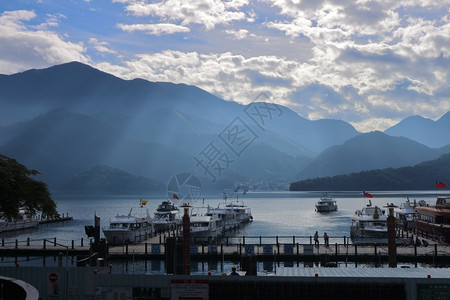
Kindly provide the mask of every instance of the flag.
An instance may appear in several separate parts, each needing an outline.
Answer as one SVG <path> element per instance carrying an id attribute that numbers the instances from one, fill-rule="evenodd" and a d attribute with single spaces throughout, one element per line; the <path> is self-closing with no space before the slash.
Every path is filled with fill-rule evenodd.
<path id="1" fill-rule="evenodd" d="M 436 181 L 436 188 L 446 188 L 446 184 L 440 181 Z"/>
<path id="2" fill-rule="evenodd" d="M 365 197 L 369 198 L 373 198 L 373 195 L 364 191 L 363 193 Z"/>
<path id="3" fill-rule="evenodd" d="M 179 199 L 179 197 L 175 194 L 173 194 L 173 199 Z"/>
<path id="4" fill-rule="evenodd" d="M 140 206 L 145 206 L 147 204 L 148 200 L 142 200 L 141 198 L 140 202 Z"/>

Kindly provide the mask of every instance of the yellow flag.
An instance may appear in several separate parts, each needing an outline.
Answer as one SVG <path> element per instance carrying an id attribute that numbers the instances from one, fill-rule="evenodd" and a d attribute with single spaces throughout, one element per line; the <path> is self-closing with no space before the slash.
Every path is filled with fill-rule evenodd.
<path id="1" fill-rule="evenodd" d="M 144 206 L 146 205 L 148 200 L 142 200 L 141 198 L 140 203 L 141 204 L 139 205 Z"/>

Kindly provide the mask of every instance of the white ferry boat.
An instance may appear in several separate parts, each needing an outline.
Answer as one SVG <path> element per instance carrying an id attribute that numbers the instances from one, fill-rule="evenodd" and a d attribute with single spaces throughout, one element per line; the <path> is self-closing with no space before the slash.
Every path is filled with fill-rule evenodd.
<path id="1" fill-rule="evenodd" d="M 148 209 L 144 212 L 142 212 L 143 208 L 141 207 L 139 213 L 133 213 L 133 207 L 127 215 L 117 215 L 111 219 L 109 226 L 102 228 L 103 233 L 108 243 L 114 245 L 119 245 L 131 243 L 138 243 L 152 236 L 154 229 L 153 231 L 152 219 L 149 214 Z"/>
<path id="2" fill-rule="evenodd" d="M 161 232 L 174 229 L 181 224 L 181 217 L 179 209 L 174 203 L 169 200 L 165 200 L 160 204 L 158 206 L 155 213 L 153 218 L 152 223 L 156 232 Z"/>
<path id="3" fill-rule="evenodd" d="M 232 206 L 228 206 L 225 204 L 219 203 L 218 207 L 213 208 L 209 207 L 208 210 L 208 215 L 217 215 L 220 221 L 220 226 L 224 232 L 239 228 L 241 223 L 239 218 L 237 212 L 233 210 Z"/>
<path id="4" fill-rule="evenodd" d="M 415 205 L 410 203 L 409 198 L 407 198 L 406 202 L 401 203 L 399 207 L 395 208 L 394 209 L 394 216 L 396 217 L 397 221 L 397 225 L 404 229 L 410 229 L 415 227 L 415 222 L 417 221 L 418 213 L 414 208 Z"/>
<path id="5" fill-rule="evenodd" d="M 253 217 L 251 212 L 251 208 L 246 205 L 241 201 L 237 200 L 229 204 L 226 204 L 225 207 L 230 210 L 231 210 L 235 213 L 237 221 L 242 224 L 243 223 L 247 223 L 253 221 Z"/>
<path id="6" fill-rule="evenodd" d="M 203 241 L 208 240 L 213 240 L 222 235 L 223 233 L 222 221 L 218 215 L 210 212 L 208 207 L 195 207 L 191 209 L 190 220 L 190 234 L 192 239 L 197 240 Z"/>
<path id="7" fill-rule="evenodd" d="M 337 204 L 337 203 L 330 195 L 326 194 L 325 194 L 323 195 L 322 195 L 318 202 L 315 205 L 317 213 L 318 212 L 325 212 L 336 211 L 338 207 Z"/>
<path id="8" fill-rule="evenodd" d="M 39 224 L 38 220 L 30 217 L 25 209 L 21 208 L 19 212 L 19 218 L 17 219 L 8 220 L 5 215 L 4 212 L 0 212 L 0 233 L 3 232 L 17 231 L 20 230 L 33 229 L 38 228 Z"/>
<path id="9" fill-rule="evenodd" d="M 355 214 L 352 218 L 352 224 L 350 228 L 350 236 L 355 244 L 355 240 L 359 242 L 376 243 L 387 243 L 388 232 L 387 225 L 387 217 L 381 209 L 377 206 L 372 206 L 370 199 L 369 204 L 365 207 L 360 210 L 356 210 Z"/>

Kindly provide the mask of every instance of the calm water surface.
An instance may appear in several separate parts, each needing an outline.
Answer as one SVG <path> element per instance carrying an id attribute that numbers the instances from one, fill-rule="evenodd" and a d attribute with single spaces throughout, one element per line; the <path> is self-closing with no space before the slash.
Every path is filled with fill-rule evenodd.
<path id="1" fill-rule="evenodd" d="M 245 195 L 228 193 L 228 202 L 235 201 L 237 196 L 252 209 L 254 221 L 241 229 L 237 234 L 248 236 L 311 236 L 317 230 L 321 235 L 325 232 L 332 237 L 338 237 L 349 236 L 349 227 L 351 223 L 351 218 L 355 211 L 366 205 L 368 200 L 362 196 L 362 192 L 329 192 L 338 202 L 338 211 L 327 213 L 316 213 L 315 204 L 323 192 L 287 192 L 249 192 Z M 81 238 L 87 239 L 84 230 L 84 225 L 93 225 L 95 213 L 101 218 L 101 226 L 107 226 L 111 218 L 118 214 L 127 214 L 132 206 L 138 208 L 140 198 L 149 200 L 147 205 L 150 215 L 154 213 L 158 204 L 165 199 L 164 195 L 111 195 L 89 194 L 70 194 L 59 192 L 53 192 L 52 197 L 57 202 L 58 212 L 71 215 L 75 220 L 67 222 L 41 225 L 38 230 L 12 233 L 2 233 L 2 237 L 5 241 L 26 240 L 28 236 L 33 240 L 56 237 L 60 241 L 66 241 L 68 245 L 74 239 L 77 245 Z M 433 205 L 437 195 L 446 194 L 439 191 L 397 191 L 395 192 L 373 192 L 372 204 L 381 206 L 391 203 L 398 205 L 409 197 L 410 200 L 424 200 Z M 222 201 L 222 191 L 208 193 L 203 195 L 205 205 L 216 206 Z M 201 200 L 195 204 L 201 205 Z"/>
<path id="2" fill-rule="evenodd" d="M 327 213 L 319 213 L 315 211 L 315 204 L 324 192 L 284 192 L 249 192 L 245 195 L 228 193 L 228 202 L 235 201 L 237 196 L 252 209 L 254 221 L 240 229 L 235 235 L 242 236 L 280 236 L 280 243 L 291 242 L 294 235 L 299 243 L 298 237 L 310 237 L 317 230 L 321 237 L 325 231 L 330 237 L 330 243 L 342 243 L 344 236 L 348 237 L 351 219 L 356 209 L 360 209 L 368 203 L 367 199 L 363 197 L 361 192 L 329 192 L 337 201 L 339 211 Z M 58 212 L 71 215 L 75 220 L 67 222 L 41 225 L 37 230 L 12 233 L 4 233 L 0 235 L 4 241 L 13 243 L 17 238 L 22 245 L 29 236 L 32 244 L 42 245 L 42 239 L 53 239 L 55 236 L 60 244 L 70 245 L 73 239 L 76 245 L 80 244 L 82 237 L 87 245 L 87 237 L 84 231 L 84 226 L 94 224 L 94 213 L 101 217 L 101 226 L 108 226 L 110 219 L 117 214 L 127 214 L 131 207 L 138 207 L 140 198 L 149 200 L 147 206 L 151 216 L 165 196 L 160 194 L 148 195 L 125 195 L 71 194 L 59 192 L 53 192 L 52 197 L 57 202 Z M 394 192 L 373 192 L 372 204 L 381 206 L 391 203 L 398 205 L 403 202 L 409 197 L 410 201 L 418 200 L 424 200 L 433 205 L 437 195 L 450 195 L 450 192 L 434 191 L 398 191 Z M 164 272 L 164 262 L 158 261 L 133 261 L 114 262 L 114 273 L 154 273 L 159 274 Z M 24 258 L 2 257 L 0 261 L 0 265 L 10 265 L 39 266 L 43 265 L 54 266 L 58 264 L 56 257 L 28 257 Z M 208 270 L 215 274 L 219 274 L 223 271 L 229 272 L 238 262 L 206 262 L 191 262 L 191 274 L 205 274 Z M 205 205 L 216 206 L 223 201 L 221 191 L 207 193 L 203 195 Z M 273 272 L 277 265 L 270 263 L 258 263 L 258 271 Z M 74 266 L 76 260 L 72 256 L 68 261 L 69 266 Z M 196 205 L 202 205 L 200 200 Z"/>

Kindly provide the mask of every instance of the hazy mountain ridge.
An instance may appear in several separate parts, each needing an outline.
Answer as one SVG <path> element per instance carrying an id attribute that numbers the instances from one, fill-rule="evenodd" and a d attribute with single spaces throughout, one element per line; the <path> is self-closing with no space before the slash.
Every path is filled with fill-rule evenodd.
<path id="1" fill-rule="evenodd" d="M 400 136 L 408 138 L 433 148 L 445 146 L 450 144 L 450 122 L 450 112 L 448 112 L 436 121 L 418 116 L 413 116 L 406 118 L 394 126 L 384 131 L 387 134 L 394 136 Z"/>
<path id="2" fill-rule="evenodd" d="M 138 192 L 159 191 L 164 191 L 165 186 L 161 182 L 141 176 L 136 176 L 127 172 L 104 165 L 97 165 L 85 171 L 80 172 L 66 181 L 61 186 L 62 189 L 68 191 L 97 191 L 115 193 L 126 193 L 130 191 Z"/>
<path id="3" fill-rule="evenodd" d="M 304 180 L 291 183 L 290 188 L 291 191 L 334 191 L 357 190 L 363 191 L 406 190 L 431 190 L 435 189 L 435 181 L 445 181 L 450 177 L 450 154 L 445 154 L 434 160 L 423 162 L 414 166 L 398 168 L 397 169 L 391 168 L 367 171 L 345 175 L 341 175 Z"/>
<path id="4" fill-rule="evenodd" d="M 406 138 L 389 136 L 381 132 L 378 131 L 359 135 L 350 139 L 341 145 L 331 147 L 320 154 L 307 166 L 297 175 L 297 179 L 302 179 L 337 175 L 369 170 L 386 168 L 390 167 L 394 168 L 413 165 L 424 161 L 434 159 L 447 152 L 445 150 L 437 149 L 433 149 L 412 140 Z"/>
<path id="5" fill-rule="evenodd" d="M 360 134 L 347 122 L 336 120 L 307 120 L 285 106 L 277 106 L 270 118 L 266 118 L 263 129 L 252 121 L 248 113 L 253 107 L 268 115 L 263 103 L 253 103 L 247 106 L 230 101 L 225 101 L 197 87 L 180 84 L 147 81 L 142 79 L 124 80 L 77 62 L 73 62 L 40 70 L 33 70 L 11 75 L 0 75 L 0 152 L 5 154 L 41 172 L 40 179 L 48 183 L 51 188 L 59 188 L 74 176 L 96 165 L 102 165 L 135 175 L 166 182 L 172 176 L 179 172 L 192 172 L 207 181 L 211 180 L 193 159 L 212 141 L 229 155 L 232 162 L 229 169 L 223 171 L 214 184 L 223 183 L 229 185 L 237 181 L 254 180 L 280 180 L 291 181 L 298 178 L 295 174 L 305 177 L 321 176 L 323 170 L 336 174 L 351 172 L 363 168 L 375 168 L 411 165 L 419 161 L 435 158 L 438 151 L 399 137 L 392 138 L 391 148 L 394 144 L 404 151 L 403 156 L 396 152 L 370 149 L 367 145 L 379 143 L 382 149 L 385 142 L 375 138 L 373 134 Z M 257 139 L 239 157 L 233 154 L 218 137 L 238 116 L 257 135 Z M 344 143 L 359 138 L 373 142 L 362 142 Z M 377 164 L 361 163 L 373 159 Z M 350 168 L 344 164 L 352 161 L 354 166 Z"/>

